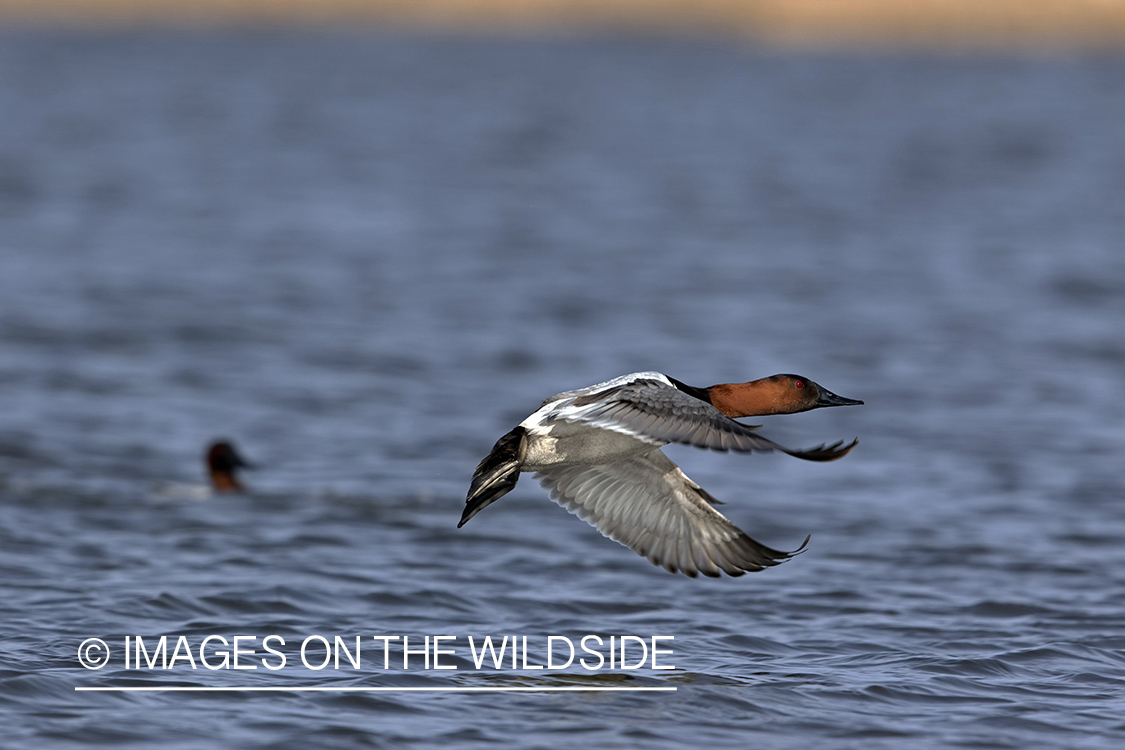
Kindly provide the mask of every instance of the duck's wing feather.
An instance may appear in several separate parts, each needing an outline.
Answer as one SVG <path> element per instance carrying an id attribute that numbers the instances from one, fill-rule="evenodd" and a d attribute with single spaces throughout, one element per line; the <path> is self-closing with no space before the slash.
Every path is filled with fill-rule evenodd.
<path id="1" fill-rule="evenodd" d="M 829 461 L 843 457 L 856 445 L 857 440 L 846 446 L 843 441 L 806 450 L 789 449 L 755 433 L 760 426 L 743 424 L 727 416 L 705 401 L 687 394 L 675 387 L 651 378 L 643 378 L 577 397 L 558 410 L 553 418 L 620 432 L 654 444 L 679 443 L 720 451 L 757 452 L 780 451 L 792 456 L 813 461 Z"/>
<path id="2" fill-rule="evenodd" d="M 611 464 L 593 465 L 560 465 L 534 475 L 555 501 L 596 528 L 604 535 L 632 549 L 655 564 L 691 577 L 700 574 L 717 578 L 723 571 L 733 576 L 779 564 L 804 548 L 791 553 L 778 551 L 756 542 L 711 506 L 714 499 L 687 476 L 658 449 L 647 454 Z"/>

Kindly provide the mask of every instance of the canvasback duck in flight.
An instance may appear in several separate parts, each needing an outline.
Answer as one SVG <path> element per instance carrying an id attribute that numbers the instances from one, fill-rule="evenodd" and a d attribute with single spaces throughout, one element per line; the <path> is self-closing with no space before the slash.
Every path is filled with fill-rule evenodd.
<path id="1" fill-rule="evenodd" d="M 212 444 L 207 451 L 206 460 L 209 475 L 214 491 L 221 493 L 243 492 L 244 490 L 236 475 L 237 469 L 242 468 L 250 469 L 254 467 L 243 459 L 229 442 L 220 441 Z"/>
<path id="2" fill-rule="evenodd" d="M 742 424 L 735 418 L 797 413 L 823 407 L 864 404 L 861 400 L 840 397 L 801 375 L 781 374 L 749 382 L 695 388 L 657 372 L 640 372 L 553 396 L 512 431 L 500 438 L 475 471 L 458 528 L 515 487 L 521 472 L 531 472 L 557 503 L 621 544 L 674 573 L 719 577 L 722 571 L 733 577 L 779 564 L 801 550 L 783 553 L 756 542 L 712 507 L 719 502 L 688 477 L 659 449 L 672 442 L 720 451 L 757 452 L 779 451 L 804 460 L 829 461 L 843 457 L 858 443 L 858 439 L 805 450 L 790 450 L 755 433 L 760 426 Z"/>

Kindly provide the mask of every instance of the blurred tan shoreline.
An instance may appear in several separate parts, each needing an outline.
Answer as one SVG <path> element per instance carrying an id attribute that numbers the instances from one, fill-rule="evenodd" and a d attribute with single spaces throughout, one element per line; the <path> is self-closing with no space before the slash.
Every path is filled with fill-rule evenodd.
<path id="1" fill-rule="evenodd" d="M 0 0 L 0 29 L 17 27 L 256 26 L 321 25 L 325 26 L 486 32 L 557 31 L 617 31 L 745 37 L 798 45 L 965 47 L 1080 47 L 1119 49 L 1125 47 L 1125 0 Z"/>

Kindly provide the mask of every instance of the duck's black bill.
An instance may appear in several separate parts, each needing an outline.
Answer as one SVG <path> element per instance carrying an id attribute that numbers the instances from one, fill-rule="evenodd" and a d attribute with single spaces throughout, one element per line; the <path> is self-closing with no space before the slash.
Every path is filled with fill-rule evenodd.
<path id="1" fill-rule="evenodd" d="M 818 398 L 816 402 L 817 407 L 841 406 L 850 405 L 864 405 L 863 401 L 839 396 L 820 387 Z"/>
<path id="2" fill-rule="evenodd" d="M 230 463 L 231 467 L 253 470 L 259 467 L 256 465 L 246 460 L 232 448 L 226 456 Z"/>

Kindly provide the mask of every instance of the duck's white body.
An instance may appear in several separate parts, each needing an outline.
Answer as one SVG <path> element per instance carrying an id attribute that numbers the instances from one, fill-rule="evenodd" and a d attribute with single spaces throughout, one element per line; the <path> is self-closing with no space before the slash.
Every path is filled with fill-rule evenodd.
<path id="1" fill-rule="evenodd" d="M 541 407 L 520 424 L 528 433 L 527 453 L 521 471 L 528 472 L 548 471 L 555 466 L 581 464 L 603 464 L 631 458 L 648 453 L 668 443 L 628 428 L 615 420 L 599 418 L 598 411 L 606 402 L 605 394 L 626 385 L 647 381 L 673 387 L 667 377 L 658 372 L 643 372 L 624 376 L 581 389 L 562 393 L 547 399 Z"/>

